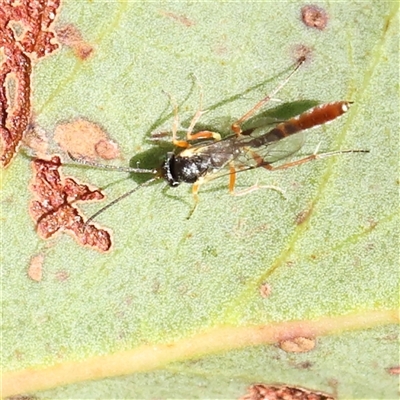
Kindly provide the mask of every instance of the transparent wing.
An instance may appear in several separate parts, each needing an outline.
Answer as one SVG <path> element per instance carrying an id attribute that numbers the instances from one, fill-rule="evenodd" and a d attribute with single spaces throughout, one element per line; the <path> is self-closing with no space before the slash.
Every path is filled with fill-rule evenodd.
<path id="1" fill-rule="evenodd" d="M 260 147 L 254 147 L 246 146 L 247 139 L 245 139 L 242 144 L 239 138 L 237 145 L 243 144 L 243 151 L 238 154 L 234 159 L 235 165 L 238 169 L 242 170 L 254 168 L 260 166 L 260 164 L 270 164 L 283 159 L 299 151 L 305 141 L 305 136 L 304 132 L 299 132 L 294 135 L 275 141 L 270 142 Z"/>
<path id="2" fill-rule="evenodd" d="M 304 136 L 302 131 L 283 139 L 276 139 L 269 130 L 266 134 L 264 129 L 259 136 L 258 128 L 256 131 L 240 136 L 233 135 L 219 141 L 203 141 L 192 146 L 187 150 L 191 157 L 198 157 L 203 160 L 209 166 L 209 170 L 207 174 L 207 180 L 212 180 L 232 173 L 232 166 L 235 172 L 250 170 L 283 159 L 296 152 L 301 148 L 304 142 Z M 258 146 L 254 146 L 254 139 L 261 136 L 263 145 Z M 266 137 L 271 141 L 265 141 Z"/>
<path id="3" fill-rule="evenodd" d="M 295 153 L 301 149 L 304 144 L 305 140 L 305 132 L 297 132 L 296 134 L 269 144 L 263 148 L 256 149 L 256 152 L 263 158 L 265 162 L 272 163 L 287 157 Z"/>

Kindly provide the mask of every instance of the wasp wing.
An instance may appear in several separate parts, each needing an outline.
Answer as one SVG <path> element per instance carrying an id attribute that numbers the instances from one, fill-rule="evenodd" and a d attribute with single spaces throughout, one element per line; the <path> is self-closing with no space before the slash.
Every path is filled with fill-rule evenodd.
<path id="1" fill-rule="evenodd" d="M 271 164 L 290 156 L 300 150 L 305 141 L 305 136 L 303 132 L 299 132 L 294 135 L 278 140 L 272 140 L 260 146 L 252 146 L 253 140 L 246 138 L 237 140 L 236 145 L 242 149 L 242 151 L 238 152 L 236 157 L 234 157 L 234 161 L 235 167 L 240 170 L 252 169 L 267 164 Z M 253 137 L 254 133 L 250 136 Z"/>

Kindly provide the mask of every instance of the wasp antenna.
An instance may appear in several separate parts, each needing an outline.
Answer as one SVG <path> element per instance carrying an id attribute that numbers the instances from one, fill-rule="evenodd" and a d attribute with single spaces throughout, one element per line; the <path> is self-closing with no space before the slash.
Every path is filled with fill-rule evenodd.
<path id="1" fill-rule="evenodd" d="M 84 227 L 85 227 L 93 220 L 99 215 L 114 205 L 132 194 L 141 188 L 148 186 L 153 182 L 159 179 L 159 177 L 155 177 L 137 186 L 133 189 L 125 193 L 112 201 L 99 210 L 94 214 L 85 222 Z"/>
<path id="2" fill-rule="evenodd" d="M 74 161 L 80 164 L 92 167 L 101 169 L 112 170 L 121 172 L 136 173 L 146 173 L 155 175 L 159 172 L 155 169 L 147 169 L 128 167 L 124 167 L 104 164 L 88 161 L 74 156 L 69 152 L 67 152 L 68 156 Z"/>

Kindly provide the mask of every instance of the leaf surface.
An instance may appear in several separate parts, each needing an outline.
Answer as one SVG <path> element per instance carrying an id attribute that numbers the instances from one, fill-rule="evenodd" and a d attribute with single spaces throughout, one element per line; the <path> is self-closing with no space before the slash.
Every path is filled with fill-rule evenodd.
<path id="1" fill-rule="evenodd" d="M 285 191 L 286 199 L 274 190 L 260 190 L 243 197 L 230 196 L 223 178 L 201 188 L 199 206 L 190 219 L 186 218 L 194 203 L 189 185 L 166 189 L 163 182 L 144 188 L 98 217 L 97 222 L 113 231 L 113 250 L 105 255 L 79 245 L 69 235 L 60 235 L 46 242 L 38 238 L 28 213 L 31 160 L 22 154 L 2 173 L 3 247 L 3 396 L 39 391 L 38 398 L 130 397 L 175 398 L 236 398 L 245 394 L 246 386 L 257 382 L 299 385 L 347 397 L 395 398 L 397 377 L 387 371 L 398 364 L 398 134 L 399 118 L 398 79 L 398 11 L 396 3 L 322 3 L 329 17 L 325 31 L 306 27 L 301 21 L 300 2 L 199 3 L 81 2 L 67 1 L 62 8 L 58 25 L 74 24 L 94 50 L 85 61 L 67 46 L 38 64 L 34 70 L 33 104 L 35 123 L 47 132 L 51 148 L 58 154 L 52 135 L 59 124 L 82 118 L 97 124 L 121 147 L 121 157 L 114 165 L 128 165 L 132 157 L 156 146 L 148 141 L 152 132 L 170 131 L 174 119 L 166 92 L 178 101 L 181 125 L 186 128 L 199 107 L 198 81 L 204 94 L 204 108 L 210 110 L 200 119 L 200 125 L 227 134 L 230 124 L 246 112 L 286 77 L 301 45 L 312 49 L 310 60 L 276 96 L 285 103 L 313 100 L 324 102 L 350 100 L 355 102 L 344 118 L 308 132 L 300 156 L 312 153 L 320 142 L 320 152 L 342 149 L 366 149 L 370 153 L 340 155 L 275 173 L 259 169 L 238 175 L 238 190 L 255 185 L 277 185 Z M 66 163 L 62 173 L 104 189 L 110 201 L 138 184 L 132 177 Z M 274 344 L 298 337 L 312 337 L 316 348 L 304 353 L 286 352 Z M 43 255 L 43 279 L 38 283 L 28 278 L 27 271 L 33 256 Z M 102 203 L 81 206 L 88 217 L 98 210 Z M 260 294 L 264 287 L 271 290 L 267 297 Z"/>

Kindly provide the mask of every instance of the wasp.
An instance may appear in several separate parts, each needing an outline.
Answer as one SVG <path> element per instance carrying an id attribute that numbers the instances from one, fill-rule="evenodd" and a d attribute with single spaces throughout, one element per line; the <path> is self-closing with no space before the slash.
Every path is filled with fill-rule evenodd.
<path id="1" fill-rule="evenodd" d="M 191 183 L 195 204 L 190 216 L 198 204 L 198 194 L 200 186 L 209 181 L 225 175 L 229 175 L 229 191 L 234 194 L 236 173 L 262 167 L 270 171 L 286 169 L 300 165 L 310 161 L 344 153 L 368 152 L 368 150 L 341 150 L 318 154 L 317 150 L 312 154 L 294 161 L 275 166 L 274 163 L 298 151 L 302 145 L 302 140 L 295 141 L 291 144 L 287 141 L 283 147 L 281 140 L 297 134 L 303 131 L 332 121 L 341 116 L 348 111 L 352 103 L 348 101 L 337 101 L 316 106 L 301 114 L 282 122 L 277 123 L 275 127 L 266 132 L 264 126 L 242 130 L 242 125 L 260 110 L 291 78 L 305 61 L 305 57 L 301 57 L 298 61 L 289 75 L 267 96 L 260 101 L 244 115 L 231 125 L 232 134 L 222 139 L 219 133 L 205 130 L 193 133 L 196 124 L 203 113 L 201 109 L 194 115 L 186 134 L 186 140 L 180 140 L 177 135 L 179 123 L 177 105 L 174 106 L 174 120 L 172 130 L 172 141 L 176 151 L 168 152 L 162 164 L 157 169 L 128 168 L 112 166 L 104 166 L 78 159 L 70 155 L 73 159 L 88 165 L 134 173 L 152 174 L 153 177 L 109 203 L 98 211 L 87 220 L 87 224 L 110 207 L 133 193 L 157 180 L 163 179 L 172 187 L 176 187 L 182 183 Z"/>

